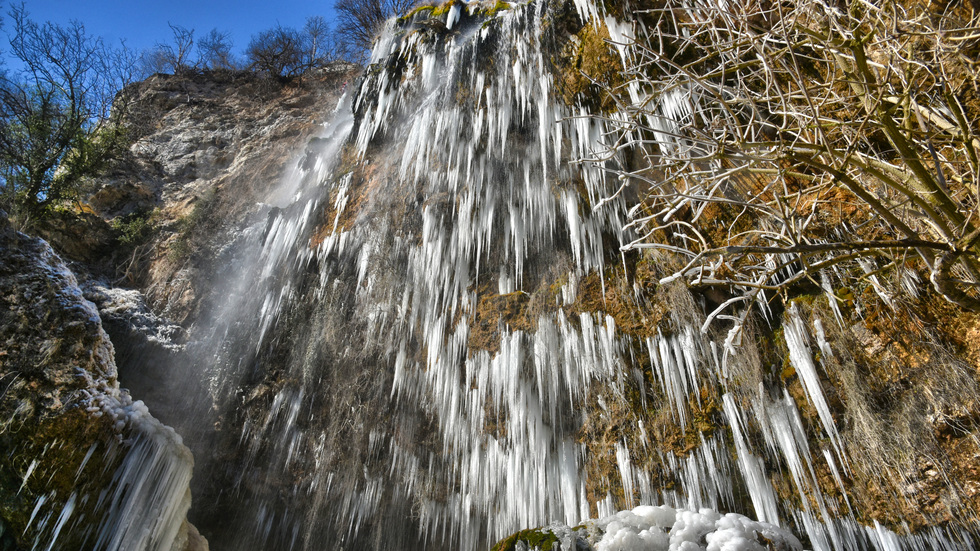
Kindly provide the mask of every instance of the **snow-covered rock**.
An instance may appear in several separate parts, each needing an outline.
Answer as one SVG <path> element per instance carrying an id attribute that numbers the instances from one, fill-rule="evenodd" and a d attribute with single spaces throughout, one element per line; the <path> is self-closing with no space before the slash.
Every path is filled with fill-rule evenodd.
<path id="1" fill-rule="evenodd" d="M 803 546 L 793 534 L 782 528 L 733 513 L 726 514 L 710 509 L 695 511 L 662 506 L 646 506 L 621 511 L 599 519 L 590 519 L 573 528 L 566 525 L 556 524 L 543 528 L 519 532 L 493 546 L 495 551 L 521 551 L 558 549 L 580 551 L 802 551 Z"/>

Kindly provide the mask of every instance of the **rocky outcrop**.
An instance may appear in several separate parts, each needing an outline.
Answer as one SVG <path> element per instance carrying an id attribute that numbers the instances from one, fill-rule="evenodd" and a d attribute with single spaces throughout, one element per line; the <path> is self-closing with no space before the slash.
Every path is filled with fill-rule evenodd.
<path id="1" fill-rule="evenodd" d="M 93 280 L 82 284 L 84 296 L 98 308 L 106 332 L 110 337 L 114 347 L 119 380 L 124 387 L 151 407 L 154 415 L 168 424 L 173 424 L 174 412 L 165 405 L 173 403 L 171 397 L 187 390 L 180 387 L 187 378 L 177 371 L 191 369 L 176 359 L 185 348 L 186 334 L 185 329 L 153 313 L 147 305 L 142 293 L 138 290 L 113 287 L 106 283 Z"/>
<path id="2" fill-rule="evenodd" d="M 124 111 L 132 144 L 123 157 L 92 188 L 85 199 L 86 207 L 114 225 L 122 240 L 114 255 L 115 274 L 110 274 L 122 284 L 143 289 L 153 310 L 180 324 L 188 325 L 198 314 L 218 259 L 258 203 L 275 201 L 268 195 L 283 173 L 328 116 L 359 68 L 340 62 L 287 84 L 250 73 L 219 72 L 183 75 L 158 74 L 123 91 L 115 106 Z"/>
<path id="3" fill-rule="evenodd" d="M 0 533 L 0 546 L 5 549 L 37 548 L 58 549 L 206 549 L 184 518 L 191 502 L 188 488 L 193 461 L 178 435 L 149 415 L 146 407 L 119 388 L 113 348 L 94 304 L 85 299 L 72 272 L 44 241 L 15 232 L 0 212 L 0 314 L 0 450 Z"/>
<path id="4" fill-rule="evenodd" d="M 17 403 L 15 414 L 42 419 L 78 402 L 79 393 L 88 388 L 74 370 L 82 370 L 91 378 L 110 386 L 115 384 L 116 374 L 112 346 L 102 328 L 96 307 L 83 298 L 74 277 L 49 246 L 40 240 L 15 232 L 3 216 L 0 231 L 0 245 L 4 262 L 0 269 L 0 286 L 3 290 L 0 330 L 4 347 L 0 352 L 7 381 L 4 404 Z M 26 399 L 32 393 L 36 399 Z"/>
<path id="5" fill-rule="evenodd" d="M 174 396 L 189 392 L 180 386 L 188 377 L 173 370 L 195 368 L 174 359 L 185 347 L 186 327 L 196 318 L 223 266 L 231 270 L 235 237 L 249 215 L 268 212 L 269 191 L 330 112 L 357 68 L 342 63 L 286 84 L 243 73 L 156 75 L 123 91 L 115 105 L 125 113 L 131 147 L 83 193 L 82 206 L 74 212 L 58 212 L 37 229 L 55 247 L 13 231 L 3 216 L 0 236 L 0 390 L 0 474 L 0 550 L 39 547 L 119 549 L 207 549 L 208 543 L 185 518 L 190 504 L 189 483 L 193 461 L 180 436 L 151 416 L 144 400 L 162 420 L 177 418 Z M 70 270 L 59 254 L 73 263 Z"/>
<path id="6" fill-rule="evenodd" d="M 36 230 L 52 244 L 14 232 L 4 216 L 0 228 L 0 367 L 0 493 L 0 549 L 43 548 L 86 549 L 207 549 L 208 543 L 185 518 L 190 504 L 189 484 L 193 460 L 180 436 L 149 413 L 148 403 L 163 420 L 176 418 L 174 396 L 187 393 L 185 374 L 173 371 L 195 367 L 174 359 L 185 348 L 186 330 L 200 312 L 222 269 L 233 269 L 234 242 L 247 217 L 266 214 L 276 200 L 268 195 L 343 93 L 356 68 L 341 63 L 287 84 L 244 73 L 156 75 L 123 91 L 114 106 L 123 111 L 132 146 L 83 192 L 81 206 L 74 212 L 59 211 Z"/>

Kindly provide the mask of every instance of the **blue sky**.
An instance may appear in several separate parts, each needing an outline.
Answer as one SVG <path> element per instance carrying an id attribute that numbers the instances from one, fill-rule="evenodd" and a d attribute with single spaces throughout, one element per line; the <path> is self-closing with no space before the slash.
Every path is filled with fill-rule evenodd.
<path id="1" fill-rule="evenodd" d="M 301 28 L 307 17 L 320 14 L 333 24 L 332 0 L 165 0 L 27 0 L 25 4 L 32 19 L 39 22 L 49 21 L 63 25 L 74 19 L 82 22 L 90 35 L 101 36 L 112 43 L 124 38 L 128 47 L 139 50 L 147 49 L 160 42 L 169 42 L 173 36 L 167 22 L 195 30 L 195 37 L 203 36 L 213 28 L 231 33 L 235 54 L 241 54 L 253 34 L 280 24 L 285 27 Z M 5 20 L 8 7 L 14 2 L 1 0 Z M 3 36 L 0 49 L 6 50 L 6 36 Z M 8 21 L 3 27 L 9 31 Z"/>

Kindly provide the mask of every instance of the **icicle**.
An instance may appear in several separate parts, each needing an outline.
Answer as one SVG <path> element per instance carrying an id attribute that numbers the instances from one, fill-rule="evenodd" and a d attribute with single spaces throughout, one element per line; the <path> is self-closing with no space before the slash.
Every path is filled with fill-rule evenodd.
<path id="1" fill-rule="evenodd" d="M 788 309 L 787 318 L 784 324 L 784 333 L 790 357 L 790 361 L 797 373 L 803 385 L 807 398 L 817 411 L 825 432 L 830 439 L 838 458 L 846 465 L 847 461 L 829 406 L 826 401 L 809 347 L 806 343 L 808 333 L 795 304 Z"/>
<path id="2" fill-rule="evenodd" d="M 601 498 L 594 505 L 604 518 L 620 507 L 657 501 L 692 508 L 735 508 L 734 488 L 746 488 L 758 522 L 714 512 L 638 507 L 610 522 L 640 538 L 640 521 L 678 527 L 679 538 L 692 543 L 700 527 L 782 533 L 764 523 L 803 526 L 817 548 L 841 547 L 864 529 L 836 522 L 820 491 L 796 404 L 784 393 L 774 400 L 759 388 L 745 388 L 737 348 L 738 330 L 713 343 L 700 330 L 700 311 L 676 311 L 671 330 L 641 337 L 624 334 L 611 313 L 576 307 L 588 278 L 597 277 L 606 300 L 608 249 L 633 241 L 624 225 L 629 207 L 618 182 L 605 173 L 623 158 L 601 165 L 568 162 L 602 153 L 609 128 L 627 122 L 622 112 L 594 121 L 583 106 L 564 106 L 542 45 L 556 38 L 544 3 L 521 4 L 476 27 L 474 7 L 456 3 L 446 13 L 446 33 L 388 22 L 377 42 L 367 71 L 350 101 L 356 115 L 337 122 L 312 174 L 295 171 L 276 196 L 278 207 L 256 223 L 239 280 L 229 284 L 228 300 L 214 328 L 207 371 L 215 407 L 237 408 L 250 379 L 266 377 L 268 400 L 253 400 L 241 430 L 243 479 L 261 485 L 241 508 L 263 548 L 315 548 L 314 536 L 295 535 L 307 525 L 330 534 L 347 547 L 382 535 L 390 518 L 409 519 L 422 540 L 405 544 L 470 550 L 517 531 L 557 520 L 571 524 L 587 518 L 598 480 L 586 480 L 585 444 L 578 440 L 585 409 L 593 404 L 610 416 L 619 404 L 605 401 L 600 389 L 619 397 L 638 384 L 644 408 L 666 408 L 685 436 L 700 439 L 684 458 L 665 451 L 659 459 L 675 484 L 667 490 L 635 456 L 659 447 L 649 440 L 654 429 L 626 416 L 613 448 L 625 499 Z M 821 321 L 813 321 L 813 336 L 794 308 L 783 321 L 790 359 L 832 445 L 815 459 L 826 462 L 839 487 L 847 469 L 846 455 L 821 386 L 812 345 L 829 361 L 833 354 Z M 675 122 L 698 116 L 691 106 L 709 101 L 700 91 L 681 86 L 662 94 L 630 82 L 624 87 L 634 101 L 657 106 L 648 123 L 664 153 L 686 146 L 675 137 Z M 592 0 L 575 0 L 582 21 L 605 22 L 621 60 L 627 61 L 634 24 L 615 20 Z M 724 386 L 722 427 L 711 436 L 693 432 L 692 409 L 707 406 L 702 389 Z M 770 467 L 790 473 L 804 511 L 777 502 Z M 286 475 L 295 476 L 294 495 L 272 504 L 261 496 Z M 545 309 L 532 292 L 543 281 L 554 282 Z M 337 157 L 348 139 L 353 151 L 340 175 Z M 663 215 L 667 221 L 691 206 L 684 202 Z M 248 353 L 223 347 L 240 341 L 252 345 Z M 650 378 L 640 368 L 639 355 L 649 356 Z M 285 328 L 285 320 L 301 313 L 303 323 Z M 376 412 L 379 426 L 363 426 Z"/>

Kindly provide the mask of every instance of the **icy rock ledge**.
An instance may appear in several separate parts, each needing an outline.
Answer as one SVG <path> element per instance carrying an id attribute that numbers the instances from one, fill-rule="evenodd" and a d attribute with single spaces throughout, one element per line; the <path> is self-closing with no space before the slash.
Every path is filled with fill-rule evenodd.
<path id="1" fill-rule="evenodd" d="M 45 241 L 16 232 L 0 210 L 0 549 L 135 551 L 206 551 L 207 543 L 185 519 L 190 503 L 189 485 L 194 459 L 174 430 L 154 418 L 142 401 L 136 400 L 118 384 L 114 350 L 95 305 L 84 297 L 74 274 Z"/>
<path id="2" fill-rule="evenodd" d="M 803 546 L 794 535 L 776 526 L 733 513 L 724 514 L 710 509 L 692 511 L 664 506 L 641 506 L 596 520 L 591 519 L 574 528 L 558 524 L 538 529 L 521 531 L 496 544 L 492 551 L 566 550 L 571 551 L 787 551 L 802 550 Z"/>

